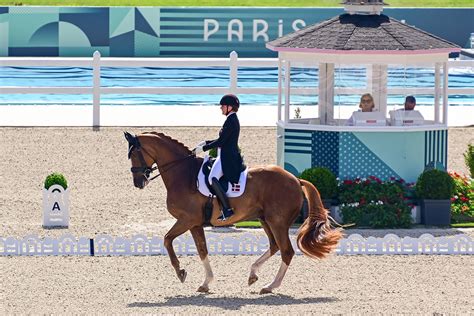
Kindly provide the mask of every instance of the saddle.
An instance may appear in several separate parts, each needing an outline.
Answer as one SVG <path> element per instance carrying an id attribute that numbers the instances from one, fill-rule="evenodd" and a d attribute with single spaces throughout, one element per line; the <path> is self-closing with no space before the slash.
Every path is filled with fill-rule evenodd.
<path id="1" fill-rule="evenodd" d="M 213 165 L 215 161 L 215 159 L 206 155 L 204 159 L 200 169 L 198 173 L 197 182 L 197 187 L 200 193 L 207 197 L 215 195 L 208 178 Z M 248 166 L 240 175 L 239 182 L 235 184 L 232 184 L 228 182 L 222 183 L 224 182 L 220 181 L 222 186 L 226 193 L 229 198 L 239 197 L 244 193 L 245 189 L 248 171 Z"/>

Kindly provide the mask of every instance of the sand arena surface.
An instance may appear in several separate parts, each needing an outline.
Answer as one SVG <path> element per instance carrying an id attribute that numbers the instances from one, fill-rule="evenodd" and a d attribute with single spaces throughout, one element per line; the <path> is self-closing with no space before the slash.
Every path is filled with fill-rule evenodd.
<path id="1" fill-rule="evenodd" d="M 188 270 L 188 278 L 183 285 L 177 279 L 167 256 L 150 257 L 24 257 L 0 258 L 2 285 L 0 289 L 0 314 L 24 313 L 215 313 L 316 313 L 320 314 L 349 313 L 429 313 L 474 314 L 473 294 L 474 290 L 474 258 L 466 256 L 333 256 L 327 260 L 315 261 L 302 256 L 295 257 L 281 286 L 274 295 L 258 296 L 259 288 L 271 281 L 279 267 L 279 256 L 273 258 L 262 268 L 259 281 L 249 289 L 246 284 L 250 266 L 257 256 L 210 256 L 216 279 L 208 296 L 194 292 L 204 279 L 204 272 L 198 256 L 180 257 L 182 267 Z M 134 189 L 127 153 L 127 144 L 122 132 L 124 128 L 104 128 L 98 133 L 89 128 L 0 128 L 0 210 L 1 236 L 23 237 L 32 234 L 55 237 L 68 233 L 78 236 L 91 237 L 100 234 L 129 237 L 138 234 L 163 236 L 174 221 L 165 209 L 166 193 L 162 180 L 156 180 L 143 190 Z M 71 192 L 71 218 L 69 229 L 41 229 L 42 186 L 45 178 L 50 172 L 62 172 L 68 180 Z M 246 163 L 250 166 L 276 163 L 276 127 L 243 127 L 240 142 Z M 468 143 L 474 143 L 474 128 L 450 128 L 449 133 L 448 169 L 463 173 L 467 172 L 462 153 L 466 151 Z M 218 132 L 218 127 L 178 128 L 127 128 L 129 132 L 158 131 L 163 132 L 192 147 L 201 140 L 214 138 Z M 401 236 L 419 234 L 415 230 L 401 232 Z M 461 233 L 450 230 L 447 234 Z"/>

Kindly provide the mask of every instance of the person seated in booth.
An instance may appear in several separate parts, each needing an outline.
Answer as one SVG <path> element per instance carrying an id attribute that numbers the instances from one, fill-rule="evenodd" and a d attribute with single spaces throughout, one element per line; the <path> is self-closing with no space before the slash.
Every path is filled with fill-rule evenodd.
<path id="1" fill-rule="evenodd" d="M 414 110 L 414 109 L 416 105 L 416 100 L 414 96 L 407 96 L 405 100 L 404 106 L 404 110 L 406 111 L 410 111 Z"/>
<path id="2" fill-rule="evenodd" d="M 414 109 L 416 105 L 416 100 L 414 96 L 407 96 L 405 99 L 404 108 L 393 111 L 390 111 L 390 115 L 391 125 L 397 126 L 402 125 L 423 125 L 424 121 L 422 114 L 418 111 Z"/>
<path id="3" fill-rule="evenodd" d="M 353 113 L 349 119 L 347 120 L 345 125 L 352 126 L 354 125 L 354 113 L 361 112 L 372 112 L 375 106 L 373 97 L 370 93 L 366 93 L 361 96 L 359 107 L 360 109 L 357 111 L 353 112 Z"/>

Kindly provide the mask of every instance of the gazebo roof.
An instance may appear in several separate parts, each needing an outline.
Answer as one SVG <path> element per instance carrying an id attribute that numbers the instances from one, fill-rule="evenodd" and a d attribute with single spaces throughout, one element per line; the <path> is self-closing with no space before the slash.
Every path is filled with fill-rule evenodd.
<path id="1" fill-rule="evenodd" d="M 461 50 L 459 46 L 422 30 L 406 24 L 382 14 L 344 14 L 319 23 L 311 25 L 303 29 L 289 34 L 267 43 L 267 48 L 276 51 L 310 52 L 321 53 L 359 53 L 363 52 L 384 53 L 425 53 L 456 52 Z"/>

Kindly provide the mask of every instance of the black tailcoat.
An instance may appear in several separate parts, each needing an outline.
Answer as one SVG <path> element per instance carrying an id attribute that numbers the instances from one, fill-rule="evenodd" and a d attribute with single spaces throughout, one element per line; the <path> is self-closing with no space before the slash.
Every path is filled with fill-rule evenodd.
<path id="1" fill-rule="evenodd" d="M 236 113 L 233 113 L 228 116 L 222 128 L 219 133 L 219 138 L 211 141 L 206 141 L 206 144 L 203 148 L 204 151 L 219 147 L 221 148 L 221 154 L 220 154 L 223 173 L 229 182 L 234 183 L 238 183 L 240 174 L 245 168 L 241 154 L 239 153 L 238 142 L 240 131 L 240 124 Z"/>

